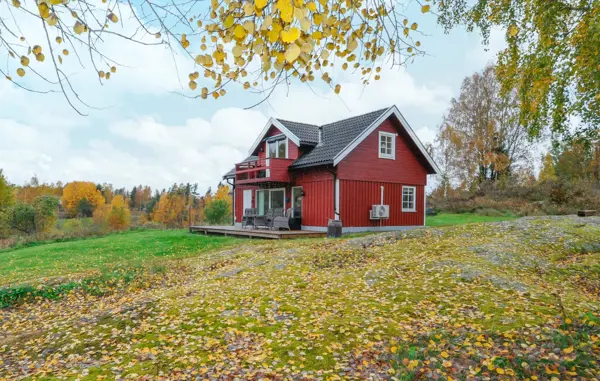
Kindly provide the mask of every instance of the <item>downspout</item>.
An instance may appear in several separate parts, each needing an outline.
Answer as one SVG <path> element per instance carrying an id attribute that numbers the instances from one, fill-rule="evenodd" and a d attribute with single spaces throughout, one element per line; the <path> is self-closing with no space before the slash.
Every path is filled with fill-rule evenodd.
<path id="1" fill-rule="evenodd" d="M 235 226 L 236 221 L 235 220 L 235 208 L 236 204 L 235 185 L 235 179 L 232 184 L 231 182 L 230 184 L 229 179 L 227 179 L 227 184 L 232 186 L 232 215 L 233 219 L 232 222 L 232 226 Z"/>

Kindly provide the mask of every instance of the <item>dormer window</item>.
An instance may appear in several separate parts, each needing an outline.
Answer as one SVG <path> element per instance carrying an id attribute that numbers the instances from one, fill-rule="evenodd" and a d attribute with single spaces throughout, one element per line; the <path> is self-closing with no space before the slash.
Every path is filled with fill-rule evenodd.
<path id="1" fill-rule="evenodd" d="M 384 132 L 379 132 L 379 158 L 382 158 L 395 160 L 395 142 L 396 134 L 392 133 Z"/>
<path id="2" fill-rule="evenodd" d="M 279 139 L 267 141 L 267 148 L 268 146 L 267 155 L 268 158 L 287 158 L 287 138 L 282 138 L 284 139 Z"/>

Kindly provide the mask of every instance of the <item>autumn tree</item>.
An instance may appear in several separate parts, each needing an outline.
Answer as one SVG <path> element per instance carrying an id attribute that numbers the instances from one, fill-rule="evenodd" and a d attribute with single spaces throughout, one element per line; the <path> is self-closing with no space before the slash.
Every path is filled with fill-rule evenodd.
<path id="1" fill-rule="evenodd" d="M 84 208 L 81 206 L 88 202 L 93 211 L 99 206 L 105 204 L 105 200 L 101 192 L 97 189 L 95 184 L 90 182 L 75 181 L 69 183 L 64 187 L 62 199 L 63 207 L 68 211 L 71 216 L 75 216 Z"/>
<path id="2" fill-rule="evenodd" d="M 504 176 L 508 176 L 520 160 L 525 159 L 528 149 L 527 131 L 519 122 L 516 95 L 514 91 L 506 95 L 500 94 L 500 84 L 496 77 L 494 68 L 490 66 L 481 71 L 463 80 L 459 97 L 452 99 L 450 108 L 445 116 L 437 138 L 438 156 L 449 162 L 443 164 L 452 169 L 453 174 L 459 182 L 466 185 L 487 180 L 495 181 Z"/>
<path id="3" fill-rule="evenodd" d="M 31 204 L 37 197 L 44 196 L 62 197 L 63 187 L 62 182 L 52 183 L 40 182 L 37 176 L 33 176 L 30 181 L 21 186 L 15 186 L 15 197 L 17 201 Z"/>
<path id="4" fill-rule="evenodd" d="M 186 200 L 184 194 L 170 193 L 163 193 L 160 198 L 152 213 L 152 220 L 161 223 L 170 228 L 181 227 L 184 225 L 186 208 Z"/>
<path id="5" fill-rule="evenodd" d="M 557 179 L 554 161 L 550 153 L 546 153 L 546 154 L 542 156 L 542 164 L 538 179 L 541 182 L 555 181 Z"/>
<path id="6" fill-rule="evenodd" d="M 9 206 L 14 202 L 13 188 L 11 187 L 3 173 L 3 169 L 0 169 L 0 210 Z"/>
<path id="7" fill-rule="evenodd" d="M 124 230 L 129 228 L 131 223 L 130 211 L 126 201 L 122 195 L 117 195 L 112 200 L 111 204 L 104 204 L 97 207 L 93 214 L 93 223 L 103 231 L 114 230 Z"/>
<path id="8" fill-rule="evenodd" d="M 448 30 L 459 24 L 467 24 L 468 30 L 479 29 L 486 43 L 493 28 L 500 27 L 506 31 L 507 48 L 499 54 L 497 73 L 504 93 L 512 93 L 515 89 L 519 106 L 519 122 L 534 136 L 538 136 L 548 125 L 555 134 L 566 136 L 581 132 L 585 136 L 597 136 L 600 122 L 600 82 L 598 75 L 600 64 L 598 22 L 600 18 L 600 2 L 596 0 L 552 0 L 495 1 L 481 0 L 472 1 L 458 0 L 441 0 L 435 2 L 444 5 L 439 7 L 439 20 Z M 571 130 L 569 121 L 580 118 L 582 122 L 575 130 Z"/>
<path id="9" fill-rule="evenodd" d="M 219 183 L 217 190 L 213 196 L 210 192 L 210 187 L 205 198 L 204 217 L 209 224 L 221 224 L 229 222 L 230 223 L 232 211 L 232 199 L 229 186 Z"/>
<path id="10" fill-rule="evenodd" d="M 562 150 L 559 155 L 556 162 L 556 174 L 561 179 L 570 181 L 588 179 L 592 179 L 592 162 L 593 156 L 590 144 L 587 140 L 574 140 L 572 141 L 567 141 L 562 143 Z"/>

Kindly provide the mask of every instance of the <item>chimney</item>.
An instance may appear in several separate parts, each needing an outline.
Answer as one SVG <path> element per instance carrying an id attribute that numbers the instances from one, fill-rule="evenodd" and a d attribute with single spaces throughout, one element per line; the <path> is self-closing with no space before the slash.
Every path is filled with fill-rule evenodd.
<path id="1" fill-rule="evenodd" d="M 319 145 L 322 141 L 322 128 L 320 125 L 318 128 L 318 143 Z"/>

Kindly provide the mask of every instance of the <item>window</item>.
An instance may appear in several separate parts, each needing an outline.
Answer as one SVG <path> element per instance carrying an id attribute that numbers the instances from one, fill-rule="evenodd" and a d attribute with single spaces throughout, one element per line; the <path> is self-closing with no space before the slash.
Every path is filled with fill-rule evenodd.
<path id="1" fill-rule="evenodd" d="M 285 190 L 283 189 L 279 189 L 275 190 L 270 190 L 270 207 L 271 209 L 276 208 L 285 208 Z"/>
<path id="2" fill-rule="evenodd" d="M 272 158 L 287 158 L 287 139 L 281 139 L 279 140 L 269 141 L 267 144 L 268 148 L 267 157 Z"/>
<path id="3" fill-rule="evenodd" d="M 379 132 L 379 158 L 395 159 L 395 140 L 396 134 L 384 132 Z"/>
<path id="4" fill-rule="evenodd" d="M 410 186 L 404 186 L 402 189 L 402 212 L 416 212 L 416 187 Z"/>

